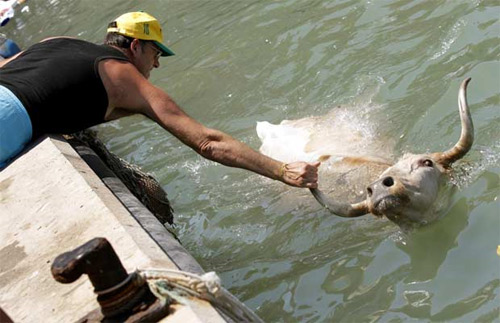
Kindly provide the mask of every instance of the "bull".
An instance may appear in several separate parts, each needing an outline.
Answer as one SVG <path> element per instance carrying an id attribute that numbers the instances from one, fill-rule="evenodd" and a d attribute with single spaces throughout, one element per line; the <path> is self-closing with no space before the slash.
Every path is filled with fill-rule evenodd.
<path id="1" fill-rule="evenodd" d="M 291 121 L 284 121 L 279 125 L 272 125 L 266 122 L 258 122 L 257 133 L 262 141 L 261 152 L 275 158 L 284 160 L 288 159 L 283 154 L 283 147 L 289 150 L 292 158 L 302 157 L 319 160 L 323 162 L 330 160 L 327 173 L 319 172 L 322 183 L 327 178 L 333 188 L 326 195 L 321 188 L 309 189 L 315 198 L 325 209 L 338 216 L 345 217 L 356 217 L 371 213 L 379 218 L 384 216 L 404 229 L 426 224 L 437 218 L 436 204 L 438 204 L 440 192 L 449 177 L 452 164 L 463 157 L 470 149 L 473 143 L 474 131 L 467 100 L 467 88 L 470 77 L 461 83 L 458 96 L 458 104 L 462 130 L 459 140 L 451 149 L 441 152 L 418 154 L 405 154 L 394 163 L 380 155 L 370 154 L 362 155 L 362 148 L 373 145 L 361 145 L 352 138 L 352 131 L 348 134 L 344 133 L 334 140 L 341 143 L 333 146 L 328 144 L 329 140 L 326 133 L 322 138 L 315 131 L 324 127 L 324 119 L 314 117 Z M 276 145 L 285 128 L 288 134 L 292 133 L 292 143 Z M 380 153 L 388 145 L 380 144 L 376 150 Z M 299 146 L 302 156 L 290 152 Z M 354 197 L 355 202 L 345 202 Z"/>

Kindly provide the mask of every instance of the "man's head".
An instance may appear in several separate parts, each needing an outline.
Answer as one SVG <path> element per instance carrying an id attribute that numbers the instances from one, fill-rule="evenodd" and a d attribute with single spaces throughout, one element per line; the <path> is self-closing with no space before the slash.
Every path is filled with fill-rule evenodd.
<path id="1" fill-rule="evenodd" d="M 130 12 L 120 16 L 108 25 L 107 33 L 105 43 L 119 48 L 125 50 L 131 61 L 145 77 L 149 77 L 151 69 L 159 66 L 158 56 L 171 56 L 175 54 L 162 43 L 163 39 L 162 30 L 160 24 L 156 18 L 144 12 Z"/>

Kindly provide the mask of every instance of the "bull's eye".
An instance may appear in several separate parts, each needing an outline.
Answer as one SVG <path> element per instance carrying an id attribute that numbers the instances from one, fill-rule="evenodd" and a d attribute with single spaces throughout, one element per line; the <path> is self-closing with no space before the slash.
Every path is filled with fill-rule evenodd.
<path id="1" fill-rule="evenodd" d="M 433 167 L 433 163 L 432 160 L 428 159 L 427 159 L 423 161 L 423 165 L 427 167 Z"/>

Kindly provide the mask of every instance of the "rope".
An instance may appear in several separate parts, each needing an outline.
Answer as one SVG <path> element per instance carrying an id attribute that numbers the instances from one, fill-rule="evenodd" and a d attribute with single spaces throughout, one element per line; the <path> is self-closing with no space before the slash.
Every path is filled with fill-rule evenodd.
<path id="1" fill-rule="evenodd" d="M 139 272 L 148 282 L 151 290 L 159 299 L 171 298 L 181 304 L 186 305 L 186 296 L 190 296 L 202 299 L 209 302 L 215 307 L 222 311 L 226 315 L 233 320 L 237 322 L 263 322 L 260 318 L 247 307 L 225 289 L 221 285 L 220 279 L 215 272 L 209 272 L 202 275 L 198 275 L 186 272 L 176 270 L 164 269 L 159 270 L 153 269 L 148 270 L 139 270 Z"/>

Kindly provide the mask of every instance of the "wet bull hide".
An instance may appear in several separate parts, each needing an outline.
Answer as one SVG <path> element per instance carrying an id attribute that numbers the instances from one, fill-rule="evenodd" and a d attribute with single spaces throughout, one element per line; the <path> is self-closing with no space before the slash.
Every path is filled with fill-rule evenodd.
<path id="1" fill-rule="evenodd" d="M 319 160 L 323 162 L 320 169 L 320 188 L 311 190 L 312 194 L 321 205 L 335 215 L 343 217 L 356 217 L 371 213 L 379 217 L 384 216 L 404 229 L 428 223 L 437 218 L 436 204 L 438 204 L 441 187 L 448 181 L 452 163 L 463 157 L 471 148 L 474 137 L 473 125 L 467 101 L 466 92 L 470 77 L 462 82 L 459 90 L 458 103 L 462 129 L 458 142 L 447 151 L 422 154 L 405 154 L 395 162 L 390 162 L 390 145 L 380 140 L 363 144 L 363 137 L 348 129 L 338 129 L 343 126 L 338 123 L 334 129 L 325 131 L 325 121 L 328 117 L 313 117 L 290 121 L 286 120 L 279 125 L 262 122 L 257 123 L 257 132 L 262 142 L 261 152 L 271 157 L 288 162 L 295 160 Z M 324 188 L 325 181 L 329 187 Z"/>

